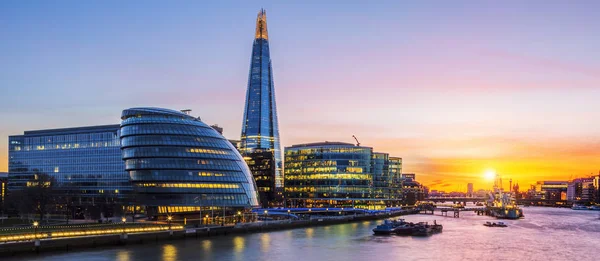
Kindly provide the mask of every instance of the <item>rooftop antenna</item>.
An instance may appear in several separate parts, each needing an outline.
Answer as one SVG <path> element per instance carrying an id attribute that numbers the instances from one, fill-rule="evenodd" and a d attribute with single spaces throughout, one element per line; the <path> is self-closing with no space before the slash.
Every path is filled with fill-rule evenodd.
<path id="1" fill-rule="evenodd" d="M 356 143 L 356 146 L 360 146 L 360 143 L 355 135 L 353 135 L 351 136 L 355 139 Z"/>

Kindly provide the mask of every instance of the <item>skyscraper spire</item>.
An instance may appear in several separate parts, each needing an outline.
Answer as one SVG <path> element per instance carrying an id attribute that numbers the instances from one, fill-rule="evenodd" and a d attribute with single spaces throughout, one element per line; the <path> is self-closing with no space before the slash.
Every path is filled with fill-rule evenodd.
<path id="1" fill-rule="evenodd" d="M 256 24 L 256 29 L 255 38 L 258 39 L 263 39 L 268 40 L 267 22 L 266 11 L 262 8 L 258 14 Z"/>
<path id="2" fill-rule="evenodd" d="M 256 21 L 256 31 L 253 46 L 247 89 L 243 123 L 241 136 L 240 151 L 244 156 L 248 156 L 253 153 L 258 152 L 272 152 L 275 163 L 274 170 L 274 174 L 272 178 L 274 182 L 274 190 L 282 189 L 283 185 L 283 165 L 279 134 L 272 66 L 270 56 L 266 19 L 266 11 L 261 8 Z"/>

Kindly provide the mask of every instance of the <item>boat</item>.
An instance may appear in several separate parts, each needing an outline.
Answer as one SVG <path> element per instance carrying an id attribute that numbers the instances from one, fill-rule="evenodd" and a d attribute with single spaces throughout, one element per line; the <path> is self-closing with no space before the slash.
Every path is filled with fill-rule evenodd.
<path id="1" fill-rule="evenodd" d="M 600 205 L 594 205 L 589 208 L 589 209 L 595 211 L 600 211 Z"/>
<path id="2" fill-rule="evenodd" d="M 411 223 L 407 223 L 397 227 L 394 229 L 394 233 L 397 235 L 412 235 L 415 225 Z"/>
<path id="3" fill-rule="evenodd" d="M 422 225 L 423 224 L 415 226 L 415 227 L 412 232 L 412 236 L 430 236 L 433 232 L 432 227 L 426 224 Z"/>
<path id="4" fill-rule="evenodd" d="M 443 226 L 441 224 L 437 224 L 437 223 L 434 219 L 434 224 L 435 225 L 431 226 L 433 234 L 434 233 L 441 233 L 443 229 Z"/>
<path id="5" fill-rule="evenodd" d="M 375 235 L 389 235 L 393 233 L 394 233 L 395 227 L 393 226 L 393 222 L 390 220 L 385 220 L 383 224 L 378 225 L 377 227 L 372 230 L 373 231 Z"/>
<path id="6" fill-rule="evenodd" d="M 485 223 L 482 225 L 489 227 L 508 227 L 506 226 L 508 225 L 503 222 L 497 222 L 499 223 L 493 222 L 489 222 L 489 221 Z"/>
<path id="7" fill-rule="evenodd" d="M 571 209 L 574 210 L 588 210 L 588 207 L 582 205 L 578 205 L 574 204 Z"/>

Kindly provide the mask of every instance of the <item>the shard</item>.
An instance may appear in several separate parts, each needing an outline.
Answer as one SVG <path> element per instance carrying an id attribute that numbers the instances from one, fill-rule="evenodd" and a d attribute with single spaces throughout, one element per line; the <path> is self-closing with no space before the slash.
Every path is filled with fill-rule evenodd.
<path id="1" fill-rule="evenodd" d="M 258 15 L 256 22 L 256 28 L 250 67 L 241 137 L 240 150 L 243 155 L 251 155 L 252 153 L 267 152 L 272 152 L 275 163 L 275 172 L 272 177 L 274 180 L 273 189 L 280 191 L 283 186 L 283 167 L 279 133 L 278 123 L 272 67 L 269 49 L 269 39 L 268 35 L 266 14 L 265 10 L 261 10 Z"/>

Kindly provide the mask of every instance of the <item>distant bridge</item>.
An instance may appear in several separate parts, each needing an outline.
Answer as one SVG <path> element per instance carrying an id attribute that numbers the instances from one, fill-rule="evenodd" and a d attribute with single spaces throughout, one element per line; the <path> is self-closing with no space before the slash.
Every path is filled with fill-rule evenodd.
<path id="1" fill-rule="evenodd" d="M 424 201 L 441 202 L 441 203 L 446 202 L 483 202 L 487 200 L 487 198 L 485 197 L 431 197 L 424 199 Z"/>

